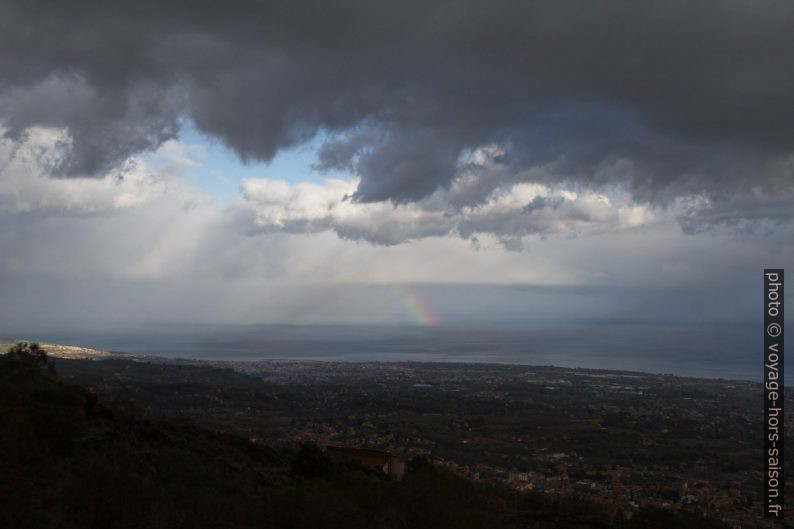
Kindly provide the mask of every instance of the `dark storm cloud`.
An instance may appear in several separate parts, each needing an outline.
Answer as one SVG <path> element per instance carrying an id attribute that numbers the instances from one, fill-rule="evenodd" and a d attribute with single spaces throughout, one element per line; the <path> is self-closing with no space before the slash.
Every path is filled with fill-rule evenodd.
<path id="1" fill-rule="evenodd" d="M 459 174 L 466 155 L 482 145 L 501 145 L 498 179 L 564 181 L 593 186 L 623 183 L 641 200 L 665 202 L 682 195 L 703 194 L 716 201 L 763 187 L 755 201 L 762 210 L 783 196 L 791 198 L 794 127 L 794 2 L 769 0 L 649 1 L 400 1 L 182 1 L 46 2 L 38 0 L 0 0 L 0 116 L 9 136 L 18 137 L 31 125 L 68 127 L 74 141 L 60 171 L 69 175 L 101 172 L 130 154 L 153 148 L 177 133 L 181 116 L 191 118 L 201 130 L 221 139 L 244 159 L 270 160 L 278 151 L 324 132 L 331 139 L 319 153 L 317 168 L 350 167 L 362 176 L 356 199 L 409 201 L 424 197 Z"/>

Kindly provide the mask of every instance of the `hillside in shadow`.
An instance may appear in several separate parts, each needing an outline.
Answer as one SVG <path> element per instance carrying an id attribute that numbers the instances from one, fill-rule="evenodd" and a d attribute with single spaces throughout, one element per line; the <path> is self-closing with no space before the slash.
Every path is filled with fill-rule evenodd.
<path id="1" fill-rule="evenodd" d="M 476 483 L 438 469 L 423 458 L 409 463 L 404 479 L 397 481 L 363 467 L 331 460 L 318 446 L 274 447 L 202 428 L 184 419 L 147 416 L 127 402 L 98 395 L 82 387 L 61 382 L 42 350 L 27 344 L 0 356 L 0 528 L 121 528 L 428 528 L 589 528 L 724 527 L 718 523 L 698 517 L 657 510 L 642 510 L 630 520 L 615 519 L 602 508 L 574 498 L 556 498 L 530 493 L 518 493 Z"/>

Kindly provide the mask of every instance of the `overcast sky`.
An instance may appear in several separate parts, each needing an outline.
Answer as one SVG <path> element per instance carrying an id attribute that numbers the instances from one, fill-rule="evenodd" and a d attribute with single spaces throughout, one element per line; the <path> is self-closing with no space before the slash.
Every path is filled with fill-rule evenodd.
<path id="1" fill-rule="evenodd" d="M 679 325 L 759 323 L 763 267 L 788 267 L 794 254 L 794 3 L 782 0 L 624 1 L 250 1 L 123 0 L 115 2 L 0 0 L 0 332 L 63 324 L 86 326 L 174 322 L 261 323 L 374 323 L 547 325 L 603 321 Z"/>

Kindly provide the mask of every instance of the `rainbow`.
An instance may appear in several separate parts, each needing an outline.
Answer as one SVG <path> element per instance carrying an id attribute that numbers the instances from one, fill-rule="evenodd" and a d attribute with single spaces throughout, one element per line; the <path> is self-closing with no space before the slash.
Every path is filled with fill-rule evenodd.
<path id="1" fill-rule="evenodd" d="M 431 310 L 420 296 L 408 286 L 399 286 L 398 291 L 404 306 L 411 317 L 416 323 L 425 326 L 434 326 L 439 324 L 439 319 Z"/>

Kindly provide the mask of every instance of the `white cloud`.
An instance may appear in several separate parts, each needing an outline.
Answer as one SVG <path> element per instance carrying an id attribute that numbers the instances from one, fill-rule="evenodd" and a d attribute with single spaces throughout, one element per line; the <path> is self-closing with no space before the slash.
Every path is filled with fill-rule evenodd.
<path id="1" fill-rule="evenodd" d="M 442 284 L 540 285 L 544 288 L 582 289 L 584 299 L 591 284 L 613 289 L 654 287 L 664 292 L 668 286 L 741 283 L 766 265 L 758 260 L 777 248 L 775 263 L 791 260 L 791 228 L 735 243 L 738 235 L 718 225 L 707 234 L 686 235 L 678 226 L 677 216 L 712 210 L 711 202 L 695 199 L 657 210 L 631 201 L 626 194 L 559 188 L 533 183 L 498 182 L 476 205 L 464 199 L 467 185 L 478 186 L 476 175 L 466 173 L 449 188 L 418 202 L 396 205 L 389 202 L 357 203 L 346 198 L 358 185 L 355 179 L 293 184 L 277 180 L 249 179 L 242 182 L 240 198 L 227 202 L 207 198 L 186 183 L 201 148 L 170 141 L 151 158 L 130 160 L 114 173 L 95 179 L 55 179 L 46 170 L 58 162 L 58 146 L 69 139 L 54 129 L 33 129 L 21 144 L 0 140 L 0 286 L 0 297 L 14 301 L 0 311 L 0 318 L 34 322 L 42 316 L 93 319 L 250 322 L 273 321 L 390 321 L 401 316 L 398 300 L 382 294 L 384 286 L 409 283 Z M 520 317 L 499 306 L 497 292 L 487 305 L 476 294 L 465 294 L 469 307 L 447 299 L 448 310 Z M 545 302 L 528 298 L 520 305 L 542 314 Z M 585 309 L 601 315 L 599 306 Z"/>
<path id="2" fill-rule="evenodd" d="M 19 143 L 7 138 L 0 139 L 0 213 L 33 213 L 41 215 L 96 215 L 141 205 L 164 193 L 168 183 L 161 172 L 146 164 L 140 158 L 131 158 L 115 170 L 99 178 L 53 178 L 50 174 L 51 169 L 59 164 L 63 151 L 63 146 L 69 144 L 69 137 L 62 130 L 43 128 L 32 128 L 26 132 L 24 139 Z"/>
<path id="3" fill-rule="evenodd" d="M 575 235 L 636 227 L 653 221 L 656 215 L 646 206 L 628 203 L 616 203 L 615 199 L 599 193 L 556 190 L 544 185 L 524 183 L 510 184 L 496 188 L 481 204 L 459 206 L 454 203 L 460 192 L 460 186 L 438 191 L 426 199 L 406 204 L 394 204 L 390 202 L 356 203 L 349 198 L 358 186 L 358 180 L 327 180 L 322 184 L 290 184 L 284 181 L 264 179 L 247 179 L 241 184 L 242 198 L 237 205 L 249 214 L 254 231 L 266 232 L 315 233 L 332 230 L 343 238 L 368 241 L 376 244 L 393 245 L 428 237 L 458 236 L 467 239 L 483 235 L 491 235 L 505 240 L 507 248 L 518 249 L 521 238 L 532 235 Z"/>

